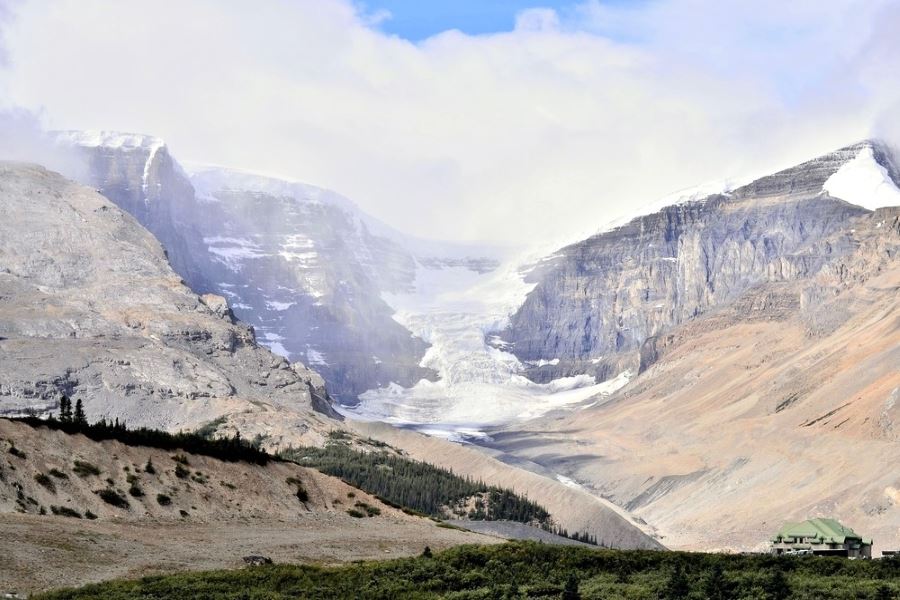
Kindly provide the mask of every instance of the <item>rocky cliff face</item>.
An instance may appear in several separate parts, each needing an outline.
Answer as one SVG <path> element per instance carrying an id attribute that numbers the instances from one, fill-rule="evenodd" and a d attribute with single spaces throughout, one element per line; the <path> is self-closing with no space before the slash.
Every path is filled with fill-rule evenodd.
<path id="1" fill-rule="evenodd" d="M 210 294 L 198 296 L 173 272 L 158 241 L 133 218 L 99 194 L 36 166 L 0 163 L 0 206 L 5 217 L 0 220 L 0 412 L 7 414 L 31 410 L 55 410 L 62 394 L 83 399 L 89 418 L 122 419 L 135 426 L 143 425 L 172 430 L 194 428 L 218 418 L 251 425 L 244 433 L 272 434 L 288 430 L 300 437 L 329 431 L 335 422 L 313 412 L 314 408 L 333 415 L 321 377 L 298 362 L 293 364 L 257 345 L 251 328 L 235 321 L 224 299 Z"/>
<path id="2" fill-rule="evenodd" d="M 876 142 L 863 142 L 761 179 L 730 192 L 675 204 L 568 247 L 538 265 L 529 277 L 538 284 L 512 318 L 503 338 L 520 359 L 531 361 L 560 359 L 557 365 L 532 370 L 531 377 L 542 380 L 583 371 L 604 378 L 626 366 L 636 369 L 654 361 L 656 338 L 677 324 L 730 302 L 757 284 L 809 278 L 856 249 L 850 233 L 854 219 L 870 214 L 868 210 L 829 195 L 822 187 L 845 165 L 866 151 L 893 182 L 900 182 L 900 176 L 888 148 Z"/>
<path id="3" fill-rule="evenodd" d="M 381 299 L 381 294 L 407 291 L 416 275 L 413 255 L 387 236 L 373 234 L 365 217 L 346 199 L 324 189 L 222 169 L 205 169 L 189 177 L 173 159 L 163 141 L 146 136 L 106 133 L 66 132 L 59 139 L 81 151 L 89 162 L 89 183 L 137 219 L 160 240 L 174 269 L 198 293 L 213 293 L 225 297 L 238 318 L 254 327 L 258 340 L 278 354 L 310 365 L 323 375 L 334 398 L 350 402 L 362 391 L 396 382 L 407 386 L 434 373 L 417 365 L 428 346 L 392 319 L 393 310 Z"/>
<path id="4" fill-rule="evenodd" d="M 335 397 L 350 402 L 367 389 L 397 381 L 409 384 L 432 374 L 417 364 L 428 345 L 392 319 L 393 310 L 381 299 L 381 293 L 408 290 L 415 276 L 414 258 L 391 239 L 374 235 L 346 199 L 319 188 L 224 170 L 197 172 L 191 179 L 197 190 L 198 213 L 192 222 L 202 240 L 200 273 L 205 287 L 226 296 L 239 317 L 254 325 L 259 340 L 280 354 L 306 362 L 322 373 Z"/>

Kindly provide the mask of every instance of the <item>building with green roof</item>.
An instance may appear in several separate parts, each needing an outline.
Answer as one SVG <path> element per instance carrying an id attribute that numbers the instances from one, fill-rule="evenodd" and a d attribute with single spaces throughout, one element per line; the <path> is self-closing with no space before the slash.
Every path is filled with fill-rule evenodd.
<path id="1" fill-rule="evenodd" d="M 785 524 L 772 539 L 771 553 L 776 554 L 800 554 L 833 555 L 851 558 L 871 558 L 872 540 L 863 537 L 834 519 L 826 518 L 814 518 L 802 522 Z"/>

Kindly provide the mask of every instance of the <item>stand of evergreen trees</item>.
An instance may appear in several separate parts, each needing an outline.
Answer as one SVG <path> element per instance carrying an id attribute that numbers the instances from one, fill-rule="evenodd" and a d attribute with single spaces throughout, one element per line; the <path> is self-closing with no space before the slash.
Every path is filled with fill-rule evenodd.
<path id="1" fill-rule="evenodd" d="M 324 448 L 306 447 L 290 449 L 282 453 L 281 457 L 339 478 L 352 485 L 379 497 L 388 503 L 409 508 L 433 517 L 444 517 L 445 507 L 458 510 L 457 515 L 476 520 L 507 520 L 533 524 L 550 529 L 552 525 L 549 513 L 540 505 L 509 490 L 457 475 L 452 472 L 424 462 L 415 461 L 387 452 L 361 452 L 339 443 L 331 443 Z M 466 509 L 462 503 L 476 496 L 474 507 Z"/>
<path id="2" fill-rule="evenodd" d="M 124 422 L 101 420 L 95 423 L 88 423 L 80 400 L 76 401 L 73 409 L 71 401 L 67 398 L 60 402 L 60 411 L 59 418 L 52 416 L 46 419 L 35 417 L 22 417 L 10 419 L 33 427 L 45 427 L 71 434 L 81 434 L 95 441 L 114 440 L 130 446 L 144 446 L 167 450 L 179 450 L 190 453 L 209 456 L 221 460 L 232 462 L 242 461 L 265 466 L 270 460 L 279 460 L 241 438 L 239 434 L 233 437 L 208 438 L 194 433 L 181 432 L 173 434 L 160 430 L 148 428 L 129 429 Z"/>

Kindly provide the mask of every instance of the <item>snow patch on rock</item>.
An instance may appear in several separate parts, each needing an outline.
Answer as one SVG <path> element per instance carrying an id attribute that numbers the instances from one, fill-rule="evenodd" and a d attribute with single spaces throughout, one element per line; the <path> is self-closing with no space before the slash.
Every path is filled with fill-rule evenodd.
<path id="1" fill-rule="evenodd" d="M 827 179 L 823 186 L 823 190 L 833 197 L 838 198 L 870 210 L 888 206 L 900 206 L 900 191 L 890 177 L 885 167 L 878 163 L 875 157 L 873 148 L 869 146 L 862 149 L 856 157 L 846 163 L 836 172 Z"/>

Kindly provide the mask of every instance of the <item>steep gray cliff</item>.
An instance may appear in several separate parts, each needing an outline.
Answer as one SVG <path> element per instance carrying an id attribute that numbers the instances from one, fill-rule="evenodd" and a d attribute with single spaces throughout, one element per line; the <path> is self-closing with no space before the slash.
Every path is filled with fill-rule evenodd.
<path id="1" fill-rule="evenodd" d="M 281 354 L 302 360 L 322 373 L 333 396 L 349 402 L 365 390 L 395 382 L 408 385 L 431 375 L 431 371 L 417 366 L 428 345 L 392 319 L 393 310 L 382 300 L 381 293 L 409 290 L 416 275 L 414 258 L 391 239 L 374 235 L 349 202 L 335 194 L 315 187 L 219 169 L 197 172 L 192 178 L 199 204 L 198 217 L 192 222 L 202 239 L 204 264 L 200 269 L 208 287 L 227 297 L 239 317 L 254 325 L 258 338 Z"/>
<path id="2" fill-rule="evenodd" d="M 290 428 L 297 437 L 325 434 L 336 423 L 313 409 L 333 415 L 321 377 L 298 362 L 293 364 L 256 344 L 251 328 L 235 321 L 224 299 L 214 295 L 197 296 L 169 266 L 159 242 L 132 217 L 96 192 L 37 166 L 0 162 L 0 329 L 0 414 L 12 414 L 30 410 L 55 410 L 62 395 L 83 399 L 89 418 L 117 418 L 135 426 L 150 426 L 172 430 L 194 428 L 221 417 L 233 424 L 256 421 L 245 433 Z"/>
<path id="3" fill-rule="evenodd" d="M 174 269 L 197 293 L 213 293 L 226 297 L 237 318 L 253 326 L 259 342 L 279 354 L 314 367 L 325 378 L 331 395 L 349 403 L 361 392 L 393 382 L 408 386 L 434 373 L 417 365 L 428 346 L 392 319 L 393 312 L 380 295 L 408 290 L 416 274 L 413 256 L 390 238 L 373 233 L 363 215 L 347 200 L 327 190 L 223 169 L 207 169 L 190 176 L 181 169 L 161 140 L 147 136 L 112 133 L 65 132 L 58 135 L 63 143 L 74 146 L 89 162 L 87 182 L 133 216 L 160 240 Z"/>
<path id="4" fill-rule="evenodd" d="M 731 192 L 673 205 L 560 250 L 533 270 L 528 280 L 537 284 L 501 336 L 518 358 L 530 361 L 560 359 L 558 364 L 532 369 L 529 375 L 539 381 L 579 372 L 593 373 L 602 380 L 624 367 L 637 369 L 654 361 L 656 337 L 678 324 L 731 301 L 758 283 L 806 279 L 855 249 L 849 232 L 854 219 L 870 212 L 827 194 L 822 187 L 839 169 L 864 151 L 871 151 L 876 162 L 895 183 L 900 180 L 890 149 L 877 142 L 863 142 L 755 181 Z"/>

